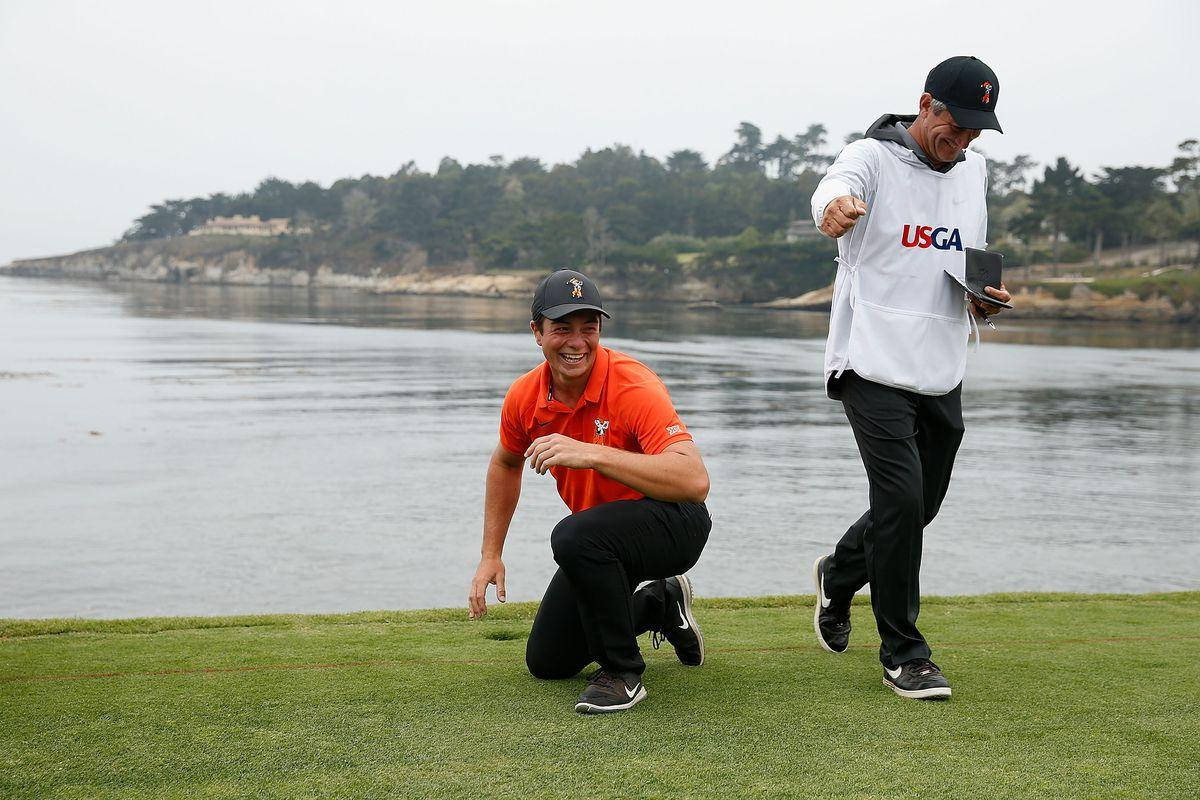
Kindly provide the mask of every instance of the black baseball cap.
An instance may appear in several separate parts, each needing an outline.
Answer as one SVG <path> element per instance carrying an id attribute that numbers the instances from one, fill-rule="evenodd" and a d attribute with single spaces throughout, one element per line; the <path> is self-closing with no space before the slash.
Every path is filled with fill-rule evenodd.
<path id="1" fill-rule="evenodd" d="M 603 309 L 602 299 L 598 289 L 593 281 L 578 271 L 561 269 L 552 273 L 540 281 L 534 293 L 531 309 L 532 320 L 536 322 L 543 316 L 550 319 L 559 319 L 578 310 L 594 310 L 600 312 L 603 316 L 611 318 L 610 314 Z"/>
<path id="2" fill-rule="evenodd" d="M 998 79 L 990 67 L 974 56 L 956 56 L 939 63 L 929 73 L 923 90 L 947 106 L 959 127 L 970 129 L 989 129 L 1004 133 L 995 115 L 999 92 Z"/>

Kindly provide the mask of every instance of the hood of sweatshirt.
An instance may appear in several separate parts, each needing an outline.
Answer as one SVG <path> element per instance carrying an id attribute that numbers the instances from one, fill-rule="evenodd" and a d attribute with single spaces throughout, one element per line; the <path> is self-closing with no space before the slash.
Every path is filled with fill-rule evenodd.
<path id="1" fill-rule="evenodd" d="M 897 152 L 905 161 L 915 161 L 934 171 L 945 173 L 950 171 L 956 164 L 965 160 L 965 153 L 961 152 L 956 160 L 939 168 L 934 166 L 907 129 L 916 119 L 916 115 L 907 115 L 885 114 L 869 126 L 865 137 L 895 144 L 905 152 Z"/>

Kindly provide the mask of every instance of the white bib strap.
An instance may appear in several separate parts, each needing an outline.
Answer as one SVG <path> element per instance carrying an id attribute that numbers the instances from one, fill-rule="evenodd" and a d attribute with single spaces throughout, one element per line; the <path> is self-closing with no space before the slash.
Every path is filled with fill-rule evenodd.
<path id="1" fill-rule="evenodd" d="M 849 284 L 849 304 L 851 309 L 855 309 L 858 290 L 857 284 L 858 272 L 857 265 L 854 265 L 839 255 L 834 259 L 840 266 L 845 268 L 848 274 Z"/>

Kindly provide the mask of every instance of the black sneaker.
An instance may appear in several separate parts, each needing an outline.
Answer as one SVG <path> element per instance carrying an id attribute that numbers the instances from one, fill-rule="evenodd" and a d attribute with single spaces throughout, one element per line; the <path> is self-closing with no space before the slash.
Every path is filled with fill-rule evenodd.
<path id="1" fill-rule="evenodd" d="M 686 666 L 700 666 L 704 660 L 705 651 L 703 635 L 692 614 L 693 587 L 687 575 L 677 575 L 664 580 L 664 598 L 665 610 L 662 628 L 656 631 L 651 630 L 651 643 L 657 650 L 664 638 L 674 647 L 680 662 Z"/>
<path id="2" fill-rule="evenodd" d="M 823 649 L 831 653 L 840 654 L 847 650 L 851 628 L 850 615 L 850 600 L 834 602 L 824 592 L 824 564 L 830 556 L 821 556 L 816 559 L 813 566 L 813 577 L 816 594 L 816 605 L 814 613 L 814 628 L 818 641 Z"/>
<path id="3" fill-rule="evenodd" d="M 945 699 L 951 697 L 951 689 L 947 680 L 939 668 L 930 659 L 915 659 L 903 663 L 897 668 L 884 668 L 883 683 L 900 696 L 911 699 L 925 699 L 930 700 Z"/>
<path id="4" fill-rule="evenodd" d="M 577 712 L 589 714 L 615 712 L 627 710 L 645 698 L 647 694 L 639 676 L 621 674 L 607 671 L 601 668 L 590 676 L 588 685 L 574 706 Z"/>

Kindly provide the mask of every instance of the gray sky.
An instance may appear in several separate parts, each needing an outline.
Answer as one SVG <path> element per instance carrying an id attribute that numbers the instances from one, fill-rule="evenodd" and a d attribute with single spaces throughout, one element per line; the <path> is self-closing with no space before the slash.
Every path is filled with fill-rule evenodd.
<path id="1" fill-rule="evenodd" d="M 1200 96 L 1192 47 L 1200 34 L 1200 3 L 1184 0 L 1112 4 L 1037 2 L 650 2 L 347 2 L 72 2 L 0 0 L 0 265 L 14 258 L 61 253 L 111 243 L 154 201 L 252 188 L 267 175 L 328 183 L 340 177 L 391 173 L 410 158 L 429 170 L 446 154 L 468 162 L 533 155 L 547 163 L 574 160 L 584 149 L 622 142 L 657 156 L 690 147 L 713 159 L 729 148 L 739 121 L 753 121 L 769 139 L 824 122 L 834 142 L 885 112 L 912 112 L 928 68 L 948 55 L 975 54 L 993 66 L 1002 86 L 997 112 L 1008 134 L 984 133 L 977 146 L 998 158 L 1027 152 L 1042 163 L 1061 154 L 1090 170 L 1103 165 L 1166 164 L 1184 138 L 1200 137 Z"/>

